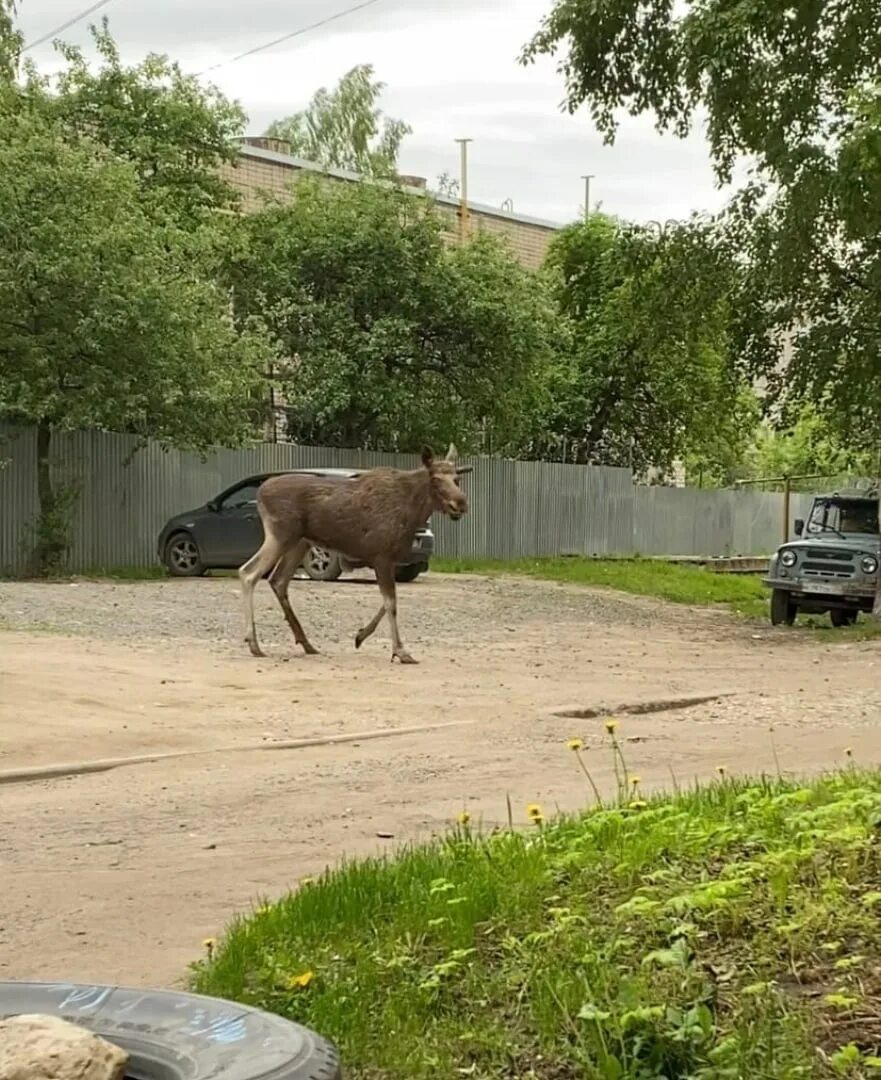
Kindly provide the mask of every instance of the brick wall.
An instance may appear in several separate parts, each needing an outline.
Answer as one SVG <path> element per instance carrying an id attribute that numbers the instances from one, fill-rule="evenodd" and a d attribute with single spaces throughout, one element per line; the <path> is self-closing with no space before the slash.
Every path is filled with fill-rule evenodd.
<path id="1" fill-rule="evenodd" d="M 260 192 L 284 196 L 298 177 L 306 172 L 322 174 L 337 182 L 359 182 L 357 175 L 338 170 L 323 170 L 311 163 L 261 147 L 243 144 L 237 163 L 223 167 L 223 174 L 242 194 L 245 211 L 253 211 L 260 205 Z M 485 230 L 506 239 L 513 253 L 525 267 L 536 270 L 542 263 L 553 235 L 561 227 L 557 224 L 500 210 L 480 204 L 469 203 L 469 233 L 479 230 Z M 451 243 L 458 243 L 459 233 L 458 205 L 455 199 L 439 197 L 437 201 L 438 209 L 448 223 L 444 233 Z"/>

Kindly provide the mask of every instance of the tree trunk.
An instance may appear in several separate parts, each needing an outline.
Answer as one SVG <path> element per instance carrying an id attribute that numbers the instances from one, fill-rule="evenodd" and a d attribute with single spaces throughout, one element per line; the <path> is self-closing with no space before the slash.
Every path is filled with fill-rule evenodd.
<path id="1" fill-rule="evenodd" d="M 50 458 L 52 431 L 50 425 L 42 421 L 37 428 L 37 488 L 39 507 L 31 560 L 31 571 L 36 576 L 46 576 L 57 570 L 67 547 L 64 523 L 59 520 L 61 510 L 51 475 Z"/>

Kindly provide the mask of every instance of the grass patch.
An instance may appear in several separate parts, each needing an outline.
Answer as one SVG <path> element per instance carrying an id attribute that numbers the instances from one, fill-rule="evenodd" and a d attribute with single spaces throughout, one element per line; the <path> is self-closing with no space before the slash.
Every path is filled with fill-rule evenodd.
<path id="1" fill-rule="evenodd" d="M 671 602 L 699 606 L 724 605 L 737 614 L 752 617 L 767 617 L 769 594 L 757 576 L 742 574 L 717 574 L 702 568 L 649 559 L 598 559 L 562 557 L 508 560 L 432 559 L 431 569 L 446 573 L 515 574 L 541 579 L 597 587 L 605 587 L 633 594 L 653 597 Z"/>
<path id="2" fill-rule="evenodd" d="M 513 560 L 452 559 L 438 558 L 432 560 L 431 569 L 441 573 L 509 574 L 586 586 L 601 587 L 686 605 L 724 607 L 737 616 L 768 624 L 770 591 L 762 584 L 759 575 L 715 573 L 700 567 L 647 559 L 597 559 L 570 557 L 548 557 Z M 864 616 L 852 627 L 833 629 L 827 617 L 801 616 L 794 629 L 814 632 L 819 636 L 831 635 L 831 640 L 864 640 L 881 636 L 881 625 Z"/>
<path id="3" fill-rule="evenodd" d="M 193 989 L 266 1008 L 308 1025 L 338 1042 L 351 1080 L 422 1080 L 462 1076 L 488 1080 L 708 1080 L 881 1075 L 881 773 L 851 770 L 807 784 L 727 779 L 678 795 L 596 808 L 581 816 L 480 837 L 465 817 L 446 839 L 387 858 L 356 861 L 233 923 L 223 940 L 193 969 Z"/>
<path id="4" fill-rule="evenodd" d="M 61 573 L 45 577 L 32 577 L 10 574 L 0 575 L 0 581 L 19 581 L 55 584 L 62 582 L 67 583 L 75 580 L 116 581 L 125 582 L 167 580 L 170 576 L 163 566 L 136 566 L 102 567 L 67 573 Z"/>
<path id="5" fill-rule="evenodd" d="M 92 568 L 69 575 L 73 578 L 92 580 L 105 580 L 129 582 L 167 580 L 171 578 L 165 566 L 158 565 L 151 565 L 149 566 L 124 566 L 104 568 Z"/>

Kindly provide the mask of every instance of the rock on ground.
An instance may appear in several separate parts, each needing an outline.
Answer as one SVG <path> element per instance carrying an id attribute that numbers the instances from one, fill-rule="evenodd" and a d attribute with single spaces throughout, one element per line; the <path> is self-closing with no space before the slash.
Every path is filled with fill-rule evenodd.
<path id="1" fill-rule="evenodd" d="M 22 1015 L 0 1021 L 0 1080 L 122 1080 L 128 1060 L 128 1053 L 83 1028 L 56 1017 L 36 1015 Z"/>

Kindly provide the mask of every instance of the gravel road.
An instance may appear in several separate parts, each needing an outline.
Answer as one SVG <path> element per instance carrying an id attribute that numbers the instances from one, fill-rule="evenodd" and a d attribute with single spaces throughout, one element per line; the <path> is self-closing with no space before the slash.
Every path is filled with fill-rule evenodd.
<path id="1" fill-rule="evenodd" d="M 126 583 L 0 584 L 0 773 L 60 765 L 67 775 L 0 785 L 0 877 L 5 887 L 0 932 L 0 978 L 62 978 L 158 985 L 181 981 L 201 942 L 258 897 L 276 895 L 341 857 L 369 853 L 442 831 L 463 807 L 488 824 L 505 821 L 507 797 L 518 815 L 530 800 L 571 810 L 584 804 L 588 792 L 564 741 L 575 733 L 585 738 L 594 779 L 608 792 L 613 781 L 601 718 L 623 706 L 653 706 L 654 711 L 621 714 L 620 731 L 630 766 L 647 789 L 714 775 L 720 762 L 732 773 L 775 770 L 775 752 L 784 769 L 813 772 L 843 761 L 846 746 L 860 764 L 881 761 L 879 643 L 825 640 L 741 623 L 718 611 L 687 609 L 589 589 L 524 580 L 431 574 L 399 589 L 399 618 L 404 641 L 421 663 L 411 668 L 391 664 L 385 627 L 356 652 L 351 638 L 379 605 L 379 592 L 368 577 L 328 584 L 296 581 L 291 600 L 321 655 L 307 658 L 296 648 L 268 586 L 258 588 L 257 618 L 268 659 L 253 660 L 243 646 L 236 579 Z M 98 774 L 81 771 L 99 758 L 151 758 Z"/>

